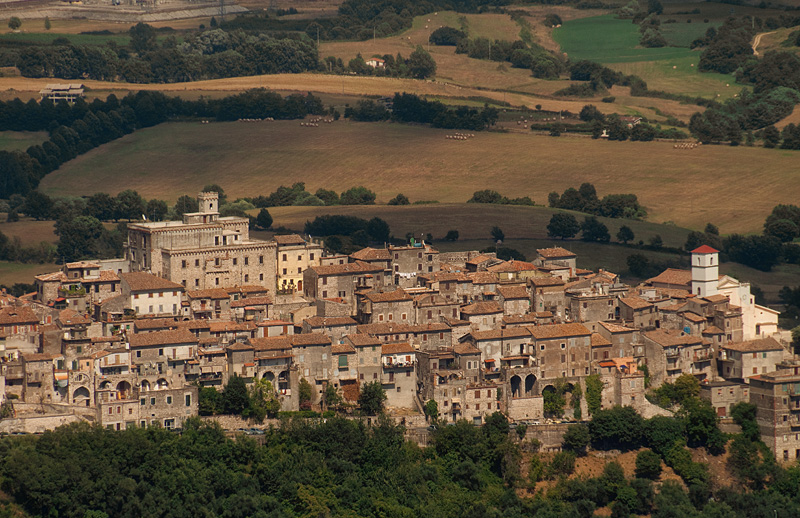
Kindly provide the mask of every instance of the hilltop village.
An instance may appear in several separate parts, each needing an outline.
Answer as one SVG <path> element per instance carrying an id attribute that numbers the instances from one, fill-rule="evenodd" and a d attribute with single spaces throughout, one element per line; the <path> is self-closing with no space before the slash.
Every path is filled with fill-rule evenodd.
<path id="1" fill-rule="evenodd" d="M 646 400 L 646 391 L 688 373 L 701 383 L 701 393 L 724 419 L 739 400 L 756 404 L 761 437 L 780 461 L 800 459 L 800 364 L 789 349 L 790 336 L 777 328 L 778 312 L 756 304 L 748 284 L 718 273 L 718 251 L 705 245 L 691 252 L 691 270 L 669 269 L 637 286 L 625 285 L 615 273 L 580 269 L 577 255 L 563 248 L 541 248 L 533 262 L 498 260 L 494 255 L 472 251 L 441 253 L 426 242 L 362 249 L 348 256 L 327 254 L 323 246 L 308 236 L 278 235 L 268 242 L 250 238 L 247 218 L 219 216 L 217 193 L 199 193 L 199 212 L 184 214 L 182 221 L 130 223 L 125 258 L 65 264 L 59 271 L 35 277 L 36 292 L 17 298 L 3 293 L 0 301 L 0 402 L 13 409 L 13 418 L 0 421 L 0 432 L 38 431 L 82 419 L 119 431 L 133 425 L 179 428 L 187 418 L 198 414 L 199 390 L 205 386 L 221 390 L 232 377 L 271 382 L 283 411 L 301 410 L 300 384 L 311 385 L 311 409 L 322 409 L 324 391 L 331 385 L 349 402 L 356 402 L 363 384 L 381 382 L 390 415 L 421 415 L 427 401 L 435 401 L 443 421 L 467 420 L 477 425 L 497 410 L 514 422 L 541 425 L 578 414 L 586 416 L 586 378 L 597 375 L 602 382 L 602 407 L 632 406 L 645 417 L 668 412 Z M 545 404 L 549 393 L 557 392 L 566 401 L 558 414 Z"/>

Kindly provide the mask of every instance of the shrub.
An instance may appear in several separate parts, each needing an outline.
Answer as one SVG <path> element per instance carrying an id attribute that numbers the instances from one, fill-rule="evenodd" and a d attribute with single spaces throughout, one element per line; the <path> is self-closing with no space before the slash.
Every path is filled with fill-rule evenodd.
<path id="1" fill-rule="evenodd" d="M 662 469 L 660 456 L 651 450 L 649 449 L 638 452 L 635 463 L 636 468 L 635 469 L 636 477 L 657 480 L 660 476 Z"/>
<path id="2" fill-rule="evenodd" d="M 574 453 L 567 451 L 563 451 L 556 454 L 552 460 L 547 466 L 546 473 L 547 478 L 551 480 L 556 478 L 570 476 L 574 471 L 576 457 Z"/>

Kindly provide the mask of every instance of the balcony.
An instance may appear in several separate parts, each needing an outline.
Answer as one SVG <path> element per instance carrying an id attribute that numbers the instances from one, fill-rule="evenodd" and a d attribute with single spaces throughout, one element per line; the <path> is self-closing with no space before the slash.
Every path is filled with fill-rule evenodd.
<path id="1" fill-rule="evenodd" d="M 383 365 L 384 369 L 388 369 L 405 368 L 412 367 L 414 366 L 414 362 L 383 362 Z"/>
<path id="2" fill-rule="evenodd" d="M 710 361 L 714 356 L 712 350 L 708 349 L 706 350 L 699 350 L 694 352 L 693 359 L 694 362 L 699 362 Z"/>
<path id="3" fill-rule="evenodd" d="M 665 354 L 667 358 L 676 358 L 680 356 L 680 350 L 676 349 L 665 349 Z"/>

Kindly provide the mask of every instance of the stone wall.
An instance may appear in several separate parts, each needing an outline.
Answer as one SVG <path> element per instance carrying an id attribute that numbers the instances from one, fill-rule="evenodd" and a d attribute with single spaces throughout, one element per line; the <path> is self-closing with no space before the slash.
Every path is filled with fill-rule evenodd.
<path id="1" fill-rule="evenodd" d="M 60 415 L 47 415 L 23 417 L 0 420 L 0 433 L 41 433 L 45 431 L 52 430 L 60 426 L 76 422 L 85 421 L 83 417 L 72 414 L 62 414 Z"/>

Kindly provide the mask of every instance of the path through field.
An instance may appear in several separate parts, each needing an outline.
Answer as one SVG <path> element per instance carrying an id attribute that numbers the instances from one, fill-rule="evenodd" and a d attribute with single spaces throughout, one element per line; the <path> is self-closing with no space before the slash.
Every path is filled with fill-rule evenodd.
<path id="1" fill-rule="evenodd" d="M 753 52 L 755 56 L 759 56 L 759 53 L 757 49 L 761 41 L 762 37 L 766 35 L 772 34 L 776 31 L 772 31 L 768 32 L 755 34 L 757 35 L 755 36 L 752 44 Z"/>

